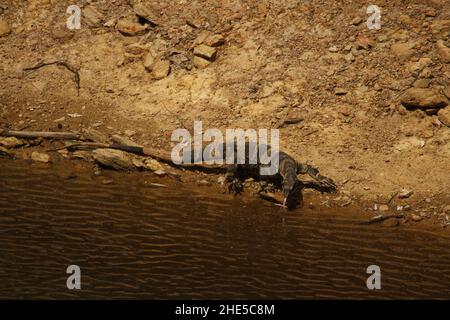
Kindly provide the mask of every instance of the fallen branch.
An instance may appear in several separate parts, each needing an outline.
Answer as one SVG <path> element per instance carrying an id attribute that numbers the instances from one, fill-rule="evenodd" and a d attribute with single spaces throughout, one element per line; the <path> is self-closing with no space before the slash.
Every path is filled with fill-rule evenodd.
<path id="1" fill-rule="evenodd" d="M 36 65 L 32 67 L 28 67 L 23 69 L 23 71 L 33 71 L 41 68 L 46 66 L 55 65 L 62 66 L 74 74 L 74 79 L 76 86 L 77 90 L 77 94 L 79 95 L 80 87 L 80 77 L 78 69 L 77 69 L 68 63 L 64 61 L 54 61 L 50 62 L 41 62 Z"/>
<path id="2" fill-rule="evenodd" d="M 48 132 L 26 131 L 16 131 L 4 129 L 0 129 L 0 136 L 13 137 L 29 139 L 43 138 L 52 139 L 75 140 L 82 140 L 82 136 L 78 133 L 66 132 Z"/>

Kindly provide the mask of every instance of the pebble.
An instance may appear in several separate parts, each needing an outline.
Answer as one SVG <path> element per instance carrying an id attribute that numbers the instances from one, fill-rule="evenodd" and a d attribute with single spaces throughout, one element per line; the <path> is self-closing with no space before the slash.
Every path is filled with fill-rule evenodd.
<path id="1" fill-rule="evenodd" d="M 446 46 L 443 40 L 438 40 L 436 46 L 438 50 L 438 52 L 442 62 L 445 63 L 450 63 L 450 48 Z"/>
<path id="2" fill-rule="evenodd" d="M 7 149 L 17 148 L 22 146 L 26 144 L 26 142 L 22 140 L 15 137 L 5 137 L 7 138 L 0 137 L 0 146 L 2 146 Z"/>
<path id="3" fill-rule="evenodd" d="M 402 199 L 405 199 L 410 197 L 413 193 L 413 191 L 411 190 L 407 190 L 409 189 L 402 188 L 399 192 L 398 197 Z"/>
<path id="4" fill-rule="evenodd" d="M 110 185 L 114 183 L 114 180 L 112 179 L 103 179 L 102 182 L 103 185 Z"/>
<path id="5" fill-rule="evenodd" d="M 396 43 L 391 46 L 391 50 L 400 60 L 405 61 L 412 57 L 413 56 L 415 52 L 413 49 L 415 46 L 415 44 L 410 42 L 408 43 Z"/>
<path id="6" fill-rule="evenodd" d="M 438 114 L 438 118 L 441 123 L 448 127 L 450 127 L 450 106 L 443 109 L 439 110 Z"/>
<path id="7" fill-rule="evenodd" d="M 378 210 L 382 212 L 389 211 L 389 206 L 384 204 L 381 205 L 380 204 Z"/>
<path id="8" fill-rule="evenodd" d="M 162 177 L 160 176 L 165 176 L 166 174 L 167 173 L 163 170 L 158 170 L 153 173 L 155 174 L 157 174 L 155 175 Z"/>
<path id="9" fill-rule="evenodd" d="M 157 80 L 163 79 L 169 75 L 171 69 L 170 62 L 168 61 L 160 60 L 153 64 L 152 71 L 153 77 Z"/>
<path id="10" fill-rule="evenodd" d="M 119 31 L 123 34 L 129 36 L 135 36 L 144 34 L 147 30 L 147 26 L 131 21 L 124 19 L 122 19 L 118 21 L 116 26 Z"/>
<path id="11" fill-rule="evenodd" d="M 134 170 L 135 168 L 134 163 L 133 165 L 132 157 L 128 154 L 122 151 L 113 149 L 97 149 L 92 152 L 95 161 L 106 167 L 118 170 Z"/>
<path id="12" fill-rule="evenodd" d="M 204 44 L 202 44 L 194 48 L 194 54 L 195 56 L 200 57 L 206 59 L 210 61 L 214 61 L 215 59 L 217 54 L 217 50 L 213 47 L 208 46 Z"/>
<path id="13" fill-rule="evenodd" d="M 152 71 L 153 65 L 155 61 L 154 57 L 153 57 L 152 53 L 149 52 L 145 57 L 143 63 L 146 70 L 150 72 Z"/>
<path id="14" fill-rule="evenodd" d="M 437 108 L 441 108 L 446 107 L 448 103 L 446 98 L 442 95 L 432 89 L 426 88 L 414 88 L 410 88 L 404 92 L 400 99 L 402 105 L 408 108 L 417 108 L 422 109 Z"/>
<path id="15" fill-rule="evenodd" d="M 423 217 L 420 216 L 415 214 L 413 214 L 410 216 L 411 218 L 414 222 L 418 222 L 424 219 L 423 218 Z"/>
<path id="16" fill-rule="evenodd" d="M 48 163 L 50 161 L 50 157 L 49 155 L 45 153 L 37 152 L 36 151 L 31 154 L 31 158 L 32 160 L 37 162 Z"/>
<path id="17" fill-rule="evenodd" d="M 194 56 L 193 61 L 194 66 L 200 69 L 202 69 L 208 67 L 211 63 L 211 62 L 201 57 Z"/>
<path id="18" fill-rule="evenodd" d="M 11 29 L 8 23 L 4 20 L 0 20 L 0 38 L 7 35 L 11 32 Z"/>

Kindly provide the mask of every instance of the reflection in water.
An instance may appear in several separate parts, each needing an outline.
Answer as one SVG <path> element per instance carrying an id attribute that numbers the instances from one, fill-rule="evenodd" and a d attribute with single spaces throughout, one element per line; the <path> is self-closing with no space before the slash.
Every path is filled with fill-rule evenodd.
<path id="1" fill-rule="evenodd" d="M 450 298 L 450 239 L 407 228 L 394 229 L 356 224 L 355 220 L 338 218 L 325 214 L 297 211 L 289 213 L 256 200 L 249 203 L 212 192 L 207 195 L 191 191 L 188 186 L 176 185 L 169 188 L 152 187 L 144 181 L 143 174 L 117 174 L 114 185 L 102 185 L 99 178 L 94 178 L 85 172 L 74 179 L 63 179 L 60 170 L 54 167 L 47 169 L 24 163 L 0 161 L 0 298 L 225 298 Z M 69 291 L 66 287 L 66 267 L 73 264 L 80 265 L 82 272 L 82 291 Z M 373 264 L 380 265 L 382 272 L 382 290 L 374 292 L 366 288 L 366 267 Z"/>

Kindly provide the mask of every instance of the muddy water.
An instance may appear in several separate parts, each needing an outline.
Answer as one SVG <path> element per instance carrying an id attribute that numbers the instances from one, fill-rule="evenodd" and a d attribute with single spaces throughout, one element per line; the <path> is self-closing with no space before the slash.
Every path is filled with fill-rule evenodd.
<path id="1" fill-rule="evenodd" d="M 74 178 L 61 168 L 0 160 L 0 298 L 314 298 L 450 298 L 450 238 L 408 228 L 394 228 L 360 225 L 357 220 L 323 212 L 305 212 L 301 210 L 289 213 L 258 200 L 235 199 L 213 192 L 192 191 L 186 186 L 165 180 L 169 188 L 152 186 L 149 181 L 162 182 L 151 176 L 143 174 L 115 174 L 113 185 L 103 185 L 100 178 L 91 176 L 88 170 L 77 170 Z M 367 290 L 365 269 L 372 264 L 380 265 L 382 274 L 382 289 L 376 292 Z M 66 287 L 66 267 L 73 264 L 80 266 L 82 274 L 82 291 L 69 291 Z"/>

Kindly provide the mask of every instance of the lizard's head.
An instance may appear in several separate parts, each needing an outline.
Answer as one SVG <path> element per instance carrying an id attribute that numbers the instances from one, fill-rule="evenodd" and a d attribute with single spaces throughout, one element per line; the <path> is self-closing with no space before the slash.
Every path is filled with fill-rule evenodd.
<path id="1" fill-rule="evenodd" d="M 299 202 L 300 198 L 300 183 L 296 177 L 286 177 L 283 182 L 282 185 L 282 189 L 284 197 L 283 205 L 287 206 L 287 208 L 292 209 L 296 207 Z"/>

